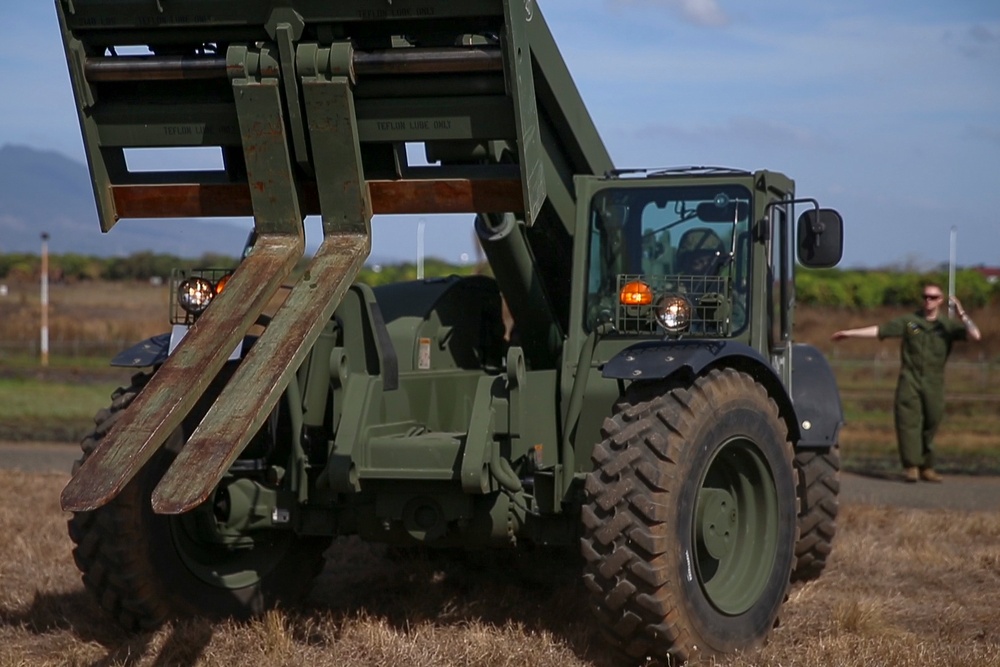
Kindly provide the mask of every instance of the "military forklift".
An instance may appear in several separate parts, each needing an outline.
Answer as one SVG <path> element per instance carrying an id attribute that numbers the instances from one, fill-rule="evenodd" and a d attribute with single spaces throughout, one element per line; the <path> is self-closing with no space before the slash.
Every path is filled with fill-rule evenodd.
<path id="1" fill-rule="evenodd" d="M 842 218 L 797 194 L 792 180 L 777 172 L 710 168 L 616 170 L 535 2 L 507 0 L 267 1 L 55 0 L 102 227 L 107 232 L 121 219 L 240 216 L 254 220 L 253 241 L 235 271 L 186 274 L 173 288 L 173 331 L 125 350 L 112 363 L 141 370 L 99 415 L 61 499 L 84 584 L 123 628 L 140 631 L 185 616 L 249 616 L 304 596 L 334 538 L 346 535 L 398 547 L 439 550 L 579 548 L 596 623 L 612 645 L 632 661 L 713 655 L 760 645 L 773 626 L 792 580 L 815 578 L 826 564 L 835 530 L 842 410 L 831 369 L 815 347 L 793 343 L 795 269 L 834 266 L 842 256 Z M 370 287 L 354 281 L 371 249 L 370 218 L 388 213 L 471 213 L 491 274 Z M 210 149 L 219 166 L 146 171 L 129 167 L 133 150 Z M 323 240 L 276 310 L 262 313 L 305 252 L 303 220 L 313 214 L 322 220 Z"/>

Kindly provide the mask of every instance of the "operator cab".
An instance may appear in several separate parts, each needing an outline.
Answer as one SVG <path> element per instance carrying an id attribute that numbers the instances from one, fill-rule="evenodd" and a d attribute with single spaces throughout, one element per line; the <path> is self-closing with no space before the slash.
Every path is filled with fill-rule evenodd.
<path id="1" fill-rule="evenodd" d="M 616 319 L 620 333 L 659 333 L 655 318 L 664 307 L 670 309 L 668 332 L 715 336 L 737 333 L 746 327 L 748 264 L 746 258 L 752 194 L 744 185 L 711 183 L 674 185 L 665 183 L 656 187 L 627 187 L 603 189 L 592 199 L 590 215 L 591 246 L 588 273 L 587 330 Z M 649 290 L 648 294 L 625 295 L 635 282 Z"/>

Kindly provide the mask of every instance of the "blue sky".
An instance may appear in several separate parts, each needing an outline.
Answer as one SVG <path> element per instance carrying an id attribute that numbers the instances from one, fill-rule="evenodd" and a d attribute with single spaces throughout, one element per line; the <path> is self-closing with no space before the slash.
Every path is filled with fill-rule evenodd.
<path id="1" fill-rule="evenodd" d="M 950 228 L 956 226 L 959 265 L 1000 265 L 1000 3 L 990 0 L 838 0 L 825 3 L 777 0 L 538 0 L 602 137 L 618 167 L 665 167 L 691 164 L 774 169 L 795 177 L 799 196 L 812 196 L 841 211 L 847 224 L 844 266 L 906 265 L 925 268 L 948 260 Z M 83 151 L 52 1 L 2 2 L 0 24 L 9 26 L 1 45 L 0 141 L 54 150 L 83 161 Z M 424 217 L 426 253 L 455 261 L 473 255 L 471 221 Z M 375 220 L 374 257 L 413 260 L 418 220 L 381 220 Z"/>

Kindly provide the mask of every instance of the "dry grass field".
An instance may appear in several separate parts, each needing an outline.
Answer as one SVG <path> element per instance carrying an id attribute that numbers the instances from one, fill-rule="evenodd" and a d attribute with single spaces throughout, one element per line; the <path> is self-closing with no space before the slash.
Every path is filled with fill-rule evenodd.
<path id="1" fill-rule="evenodd" d="M 303 608 L 276 611 L 250 623 L 187 621 L 146 635 L 128 636 L 117 630 L 84 590 L 72 560 L 58 495 L 67 475 L 0 472 L 0 666 L 227 666 L 231 665 L 349 667 L 393 665 L 424 666 L 600 666 L 612 664 L 590 620 L 583 592 L 572 577 L 548 587 L 519 582 L 508 569 L 438 567 L 429 561 L 388 559 L 378 548 L 347 541 L 332 548 L 327 567 Z M 1000 589 L 1000 516 L 991 513 L 880 509 L 860 505 L 843 507 L 834 553 L 826 573 L 819 580 L 792 589 L 779 625 L 762 651 L 707 663 L 722 666 L 925 667 L 932 664 L 953 667 L 1000 667 L 1000 629 L 997 594 Z"/>
<path id="2" fill-rule="evenodd" d="M 116 345 L 134 342 L 168 329 L 168 294 L 166 286 L 143 283 L 117 282 L 80 282 L 69 284 L 51 284 L 49 290 L 49 337 L 52 350 L 62 349 L 72 352 L 74 348 L 85 351 L 101 344 Z M 20 341 L 37 341 L 41 309 L 38 285 L 34 283 L 14 283 L 9 285 L 9 293 L 0 300 L 0 342 L 9 344 Z"/>

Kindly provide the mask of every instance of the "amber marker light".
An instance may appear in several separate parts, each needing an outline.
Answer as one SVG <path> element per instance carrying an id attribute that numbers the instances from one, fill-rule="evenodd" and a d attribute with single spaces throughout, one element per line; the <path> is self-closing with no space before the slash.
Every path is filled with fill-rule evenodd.
<path id="1" fill-rule="evenodd" d="M 215 286 L 215 291 L 216 295 L 221 294 L 228 282 L 232 275 L 231 273 L 227 273 L 221 277 L 218 281 Z"/>
<path id="2" fill-rule="evenodd" d="M 649 285 L 641 281 L 632 281 L 625 284 L 622 288 L 619 296 L 621 304 L 627 306 L 644 306 L 652 304 L 654 297 L 653 292 Z"/>

